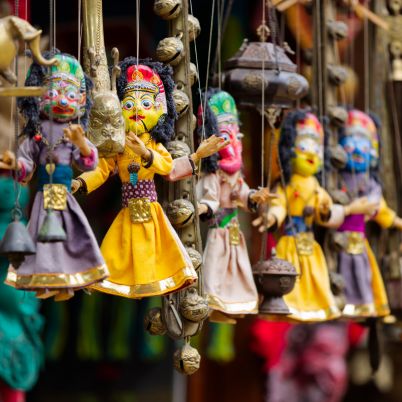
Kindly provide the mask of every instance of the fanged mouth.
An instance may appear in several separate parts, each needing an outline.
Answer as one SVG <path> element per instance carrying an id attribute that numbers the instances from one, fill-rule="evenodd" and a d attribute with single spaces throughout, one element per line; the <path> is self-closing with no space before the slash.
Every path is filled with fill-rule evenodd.
<path id="1" fill-rule="evenodd" d="M 53 108 L 52 106 L 52 113 L 56 114 L 60 114 L 69 115 L 74 113 L 74 109 L 72 108 L 62 108 L 58 106 L 54 106 Z"/>

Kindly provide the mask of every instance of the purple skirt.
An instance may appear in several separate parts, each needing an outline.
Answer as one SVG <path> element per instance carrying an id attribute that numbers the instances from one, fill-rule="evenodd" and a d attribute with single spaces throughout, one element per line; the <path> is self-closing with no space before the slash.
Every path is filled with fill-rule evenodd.
<path id="1" fill-rule="evenodd" d="M 6 283 L 17 288 L 34 290 L 43 289 L 80 289 L 105 279 L 108 275 L 108 271 L 97 242 L 87 219 L 75 198 L 68 192 L 67 197 L 67 208 L 61 211 L 55 210 L 54 213 L 67 235 L 67 240 L 63 242 L 45 243 L 37 242 L 38 232 L 42 225 L 47 213 L 43 206 L 43 191 L 38 191 L 35 197 L 28 226 L 28 230 L 37 247 L 36 254 L 27 257 L 18 269 L 9 268 Z"/>

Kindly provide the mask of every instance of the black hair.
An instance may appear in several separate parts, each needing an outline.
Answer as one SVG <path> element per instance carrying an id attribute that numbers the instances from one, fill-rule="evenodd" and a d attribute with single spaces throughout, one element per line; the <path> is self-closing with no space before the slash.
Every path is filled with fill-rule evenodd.
<path id="1" fill-rule="evenodd" d="M 39 106 L 39 97 L 20 97 L 17 101 L 18 108 L 26 120 L 26 123 L 22 131 L 22 134 L 32 137 L 39 131 L 41 130 L 41 122 Z M 45 77 L 49 74 L 49 68 L 41 65 L 34 61 L 33 62 L 30 68 L 24 85 L 29 87 L 36 86 L 44 86 Z M 85 81 L 86 99 L 85 112 L 83 116 L 74 120 L 73 123 L 80 123 L 86 130 L 87 129 L 89 112 L 92 105 L 92 101 L 90 97 L 90 91 L 92 88 L 92 82 L 88 76 L 84 73 Z M 45 59 L 51 59 L 54 55 L 59 54 L 75 58 L 67 53 L 62 53 L 57 49 L 52 49 L 54 50 L 44 52 L 43 55 Z"/>
<path id="2" fill-rule="evenodd" d="M 167 114 L 163 115 L 150 133 L 153 139 L 158 143 L 165 144 L 173 138 L 174 134 L 174 125 L 177 118 L 177 114 L 173 98 L 174 82 L 172 77 L 173 71 L 171 67 L 162 63 L 153 61 L 149 58 L 145 59 L 139 59 L 137 64 L 137 57 L 128 57 L 118 64 L 121 69 L 121 73 L 117 80 L 116 86 L 119 99 L 122 100 L 124 96 L 125 89 L 127 85 L 127 70 L 130 66 L 139 64 L 147 66 L 156 72 L 160 77 L 163 83 L 164 87 L 167 105 Z"/>
<path id="3" fill-rule="evenodd" d="M 200 140 L 205 132 L 205 138 L 208 138 L 215 134 L 216 136 L 219 132 L 218 123 L 217 119 L 215 115 L 211 109 L 208 103 L 212 96 L 221 91 L 220 89 L 216 88 L 210 88 L 205 92 L 203 92 L 201 97 L 200 114 L 205 104 L 204 119 L 204 131 L 202 125 L 202 118 L 199 118 L 199 123 L 197 128 L 197 132 Z M 218 167 L 219 154 L 215 152 L 215 154 L 203 159 L 201 164 L 201 168 L 202 172 L 209 173 L 214 173 L 218 170 L 219 166 Z"/>

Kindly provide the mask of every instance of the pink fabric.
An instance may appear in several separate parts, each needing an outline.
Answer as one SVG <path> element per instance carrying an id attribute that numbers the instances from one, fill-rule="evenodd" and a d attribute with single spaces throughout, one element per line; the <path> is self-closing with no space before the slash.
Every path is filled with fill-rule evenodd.
<path id="1" fill-rule="evenodd" d="M 168 181 L 172 181 L 170 182 L 181 180 L 187 177 L 192 175 L 193 169 L 188 156 L 184 156 L 173 160 L 173 168 L 171 172 L 167 175 L 162 177 Z"/>
<path id="2" fill-rule="evenodd" d="M 25 396 L 25 392 L 18 390 L 13 389 L 11 388 L 6 384 L 2 382 L 0 382 L 0 401 L 3 402 L 25 402 L 26 400 Z"/>
<path id="3" fill-rule="evenodd" d="M 27 172 L 26 168 L 23 162 L 19 161 L 18 160 L 19 169 L 17 173 L 17 181 L 20 182 L 24 182 L 25 177 L 26 179 Z"/>
<path id="4" fill-rule="evenodd" d="M 81 155 L 81 158 L 83 165 L 89 168 L 93 167 L 95 165 L 96 157 L 95 152 L 92 148 L 89 156 L 85 156 Z"/>
<path id="5" fill-rule="evenodd" d="M 235 208 L 240 207 L 243 209 L 248 210 L 248 198 L 250 194 L 250 190 L 247 184 L 244 180 L 240 172 L 230 175 L 218 170 L 217 173 L 213 173 L 203 176 L 197 184 L 198 202 L 203 203 L 209 206 L 214 213 L 220 208 Z"/>

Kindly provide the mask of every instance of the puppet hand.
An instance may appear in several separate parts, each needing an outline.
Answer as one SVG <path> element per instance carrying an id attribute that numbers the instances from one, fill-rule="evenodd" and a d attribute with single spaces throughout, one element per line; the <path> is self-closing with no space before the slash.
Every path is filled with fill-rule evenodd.
<path id="1" fill-rule="evenodd" d="M 206 204 L 202 203 L 197 203 L 198 211 L 198 215 L 200 215 L 204 214 L 208 212 L 208 206 Z"/>
<path id="2" fill-rule="evenodd" d="M 65 138 L 66 138 L 78 148 L 80 149 L 80 153 L 84 156 L 88 156 L 91 154 L 91 150 L 85 139 L 85 132 L 80 124 L 71 124 L 63 130 Z"/>
<path id="3" fill-rule="evenodd" d="M 402 219 L 400 217 L 396 216 L 393 223 L 392 227 L 398 230 L 402 231 Z"/>
<path id="4" fill-rule="evenodd" d="M 144 143 L 138 136 L 131 132 L 129 132 L 126 136 L 126 141 L 128 146 L 135 154 L 139 156 L 143 159 L 145 160 L 149 160 L 151 151 L 147 149 Z"/>
<path id="5" fill-rule="evenodd" d="M 259 227 L 258 229 L 261 233 L 270 228 L 276 224 L 276 218 L 273 214 L 269 213 L 268 213 L 263 216 L 260 216 L 251 222 L 254 227 Z"/>
<path id="6" fill-rule="evenodd" d="M 271 199 L 277 198 L 277 195 L 269 192 L 268 188 L 260 188 L 259 190 L 250 195 L 251 200 L 256 203 L 259 204 L 264 204 L 268 203 Z"/>
<path id="7" fill-rule="evenodd" d="M 71 193 L 73 194 L 79 190 L 81 186 L 81 182 L 79 180 L 73 179 L 71 183 Z"/>
<path id="8" fill-rule="evenodd" d="M 0 169 L 4 169 L 9 170 L 15 169 L 16 165 L 16 158 L 15 154 L 11 151 L 8 150 L 4 152 L 3 155 L 0 155 Z"/>
<path id="9" fill-rule="evenodd" d="M 363 214 L 367 216 L 371 216 L 374 215 L 378 208 L 379 204 L 378 202 L 374 201 L 369 201 L 367 197 L 362 197 L 354 200 L 348 205 L 345 208 L 345 215 L 349 216 L 347 215 Z"/>
<path id="10" fill-rule="evenodd" d="M 223 148 L 227 146 L 230 142 L 229 140 L 225 140 L 221 137 L 217 137 L 216 135 L 212 135 L 212 136 L 201 142 L 195 153 L 191 155 L 192 160 L 196 163 L 201 159 L 208 157 L 216 153 Z"/>
<path id="11" fill-rule="evenodd" d="M 319 211 L 322 216 L 328 216 L 331 210 L 329 200 L 323 200 L 319 205 Z"/>

